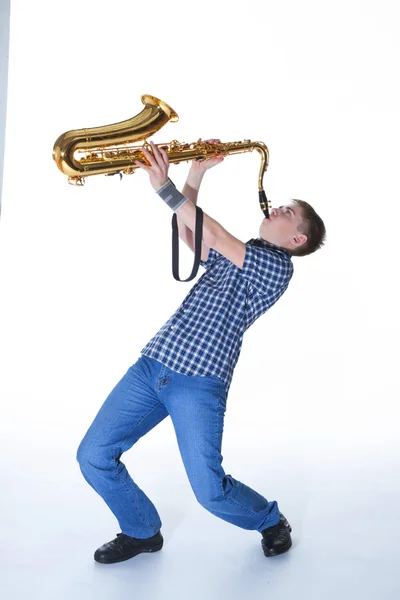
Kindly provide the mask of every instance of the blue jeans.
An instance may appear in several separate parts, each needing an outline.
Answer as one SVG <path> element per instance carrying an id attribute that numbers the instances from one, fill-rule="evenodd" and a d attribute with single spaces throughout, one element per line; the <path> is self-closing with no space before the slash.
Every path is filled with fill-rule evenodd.
<path id="1" fill-rule="evenodd" d="M 243 529 L 260 531 L 279 522 L 279 509 L 276 501 L 269 502 L 258 493 L 224 472 L 221 451 L 224 417 L 226 409 L 226 392 L 222 380 L 214 376 L 186 376 L 170 369 L 153 358 L 141 355 L 112 391 L 102 406 L 79 446 L 77 457 L 84 478 L 104 500 L 117 519 L 122 533 L 138 538 L 152 537 L 160 530 L 162 523 L 159 514 L 151 501 L 132 479 L 120 459 L 122 454 L 167 416 L 171 417 L 185 469 L 192 489 L 199 503 L 212 514 Z"/>

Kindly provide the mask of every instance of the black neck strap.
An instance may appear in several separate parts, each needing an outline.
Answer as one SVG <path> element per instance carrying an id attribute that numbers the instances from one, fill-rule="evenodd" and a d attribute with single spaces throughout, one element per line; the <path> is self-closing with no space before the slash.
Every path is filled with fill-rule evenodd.
<path id="1" fill-rule="evenodd" d="M 177 216 L 175 212 L 172 218 L 172 269 L 174 278 L 178 281 L 186 282 L 192 280 L 197 275 L 200 263 L 201 257 L 203 223 L 203 210 L 197 205 L 195 205 L 196 209 L 195 236 L 195 255 L 193 268 L 189 277 L 183 280 L 179 278 L 179 236 L 177 220 Z"/>

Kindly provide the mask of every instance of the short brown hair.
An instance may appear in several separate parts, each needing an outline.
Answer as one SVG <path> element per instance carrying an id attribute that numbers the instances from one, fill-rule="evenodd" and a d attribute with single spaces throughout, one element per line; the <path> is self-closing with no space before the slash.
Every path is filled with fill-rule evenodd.
<path id="1" fill-rule="evenodd" d="M 307 235 L 307 241 L 297 249 L 293 250 L 291 248 L 290 253 L 294 256 L 304 256 L 312 253 L 319 249 L 324 245 L 326 237 L 326 228 L 320 216 L 315 211 L 311 205 L 304 201 L 293 199 L 292 201 L 294 202 L 302 208 L 302 221 L 298 228 L 299 232 Z"/>

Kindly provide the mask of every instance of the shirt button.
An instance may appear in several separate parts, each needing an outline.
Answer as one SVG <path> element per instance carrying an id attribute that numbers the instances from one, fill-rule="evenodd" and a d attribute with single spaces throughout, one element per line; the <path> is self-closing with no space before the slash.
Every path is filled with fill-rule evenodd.
<path id="1" fill-rule="evenodd" d="M 174 325 L 170 326 L 170 329 L 173 329 L 174 327 Z"/>

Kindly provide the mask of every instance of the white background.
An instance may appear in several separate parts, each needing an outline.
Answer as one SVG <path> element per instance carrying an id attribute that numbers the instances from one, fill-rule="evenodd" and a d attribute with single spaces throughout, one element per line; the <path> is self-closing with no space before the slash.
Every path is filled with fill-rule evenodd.
<path id="1" fill-rule="evenodd" d="M 70 0 L 67 5 L 43 0 L 15 0 L 11 5 L 8 105 L 0 242 L 1 262 L 1 359 L 3 519 L 6 573 L 3 579 L 9 596 L 106 598 L 127 591 L 155 598 L 214 598 L 273 593 L 275 598 L 287 598 L 291 591 L 308 598 L 398 598 L 399 469 L 397 353 L 398 333 L 397 254 L 399 218 L 399 39 L 396 1 L 286 1 L 120 2 Z M 180 458 L 170 419 L 166 419 L 123 457 L 130 473 L 156 504 L 163 522 L 164 551 L 105 568 L 93 563 L 92 552 L 119 530 L 108 508 L 83 479 L 75 459 L 76 448 L 110 390 L 140 354 L 142 348 L 181 303 L 194 282 L 180 283 L 172 277 L 171 212 L 155 195 L 143 171 L 123 178 L 89 177 L 84 188 L 71 187 L 52 159 L 52 147 L 59 134 L 71 129 L 105 125 L 130 118 L 142 110 L 141 94 L 157 95 L 177 111 L 180 122 L 167 124 L 153 139 L 158 142 L 214 137 L 230 142 L 249 138 L 267 143 L 271 162 L 263 182 L 268 196 L 277 207 L 296 197 L 310 202 L 327 226 L 327 245 L 313 256 L 294 259 L 295 274 L 284 297 L 247 332 L 228 398 L 223 450 L 225 470 L 278 504 L 293 526 L 293 550 L 279 558 L 265 559 L 258 534 L 233 527 L 203 510 L 192 495 Z M 206 175 L 198 203 L 204 210 L 242 241 L 257 237 L 262 218 L 257 195 L 258 153 L 231 156 Z M 191 270 L 194 255 L 180 242 L 180 275 L 186 279 Z M 170 177 L 182 188 L 189 165 L 171 166 Z"/>

